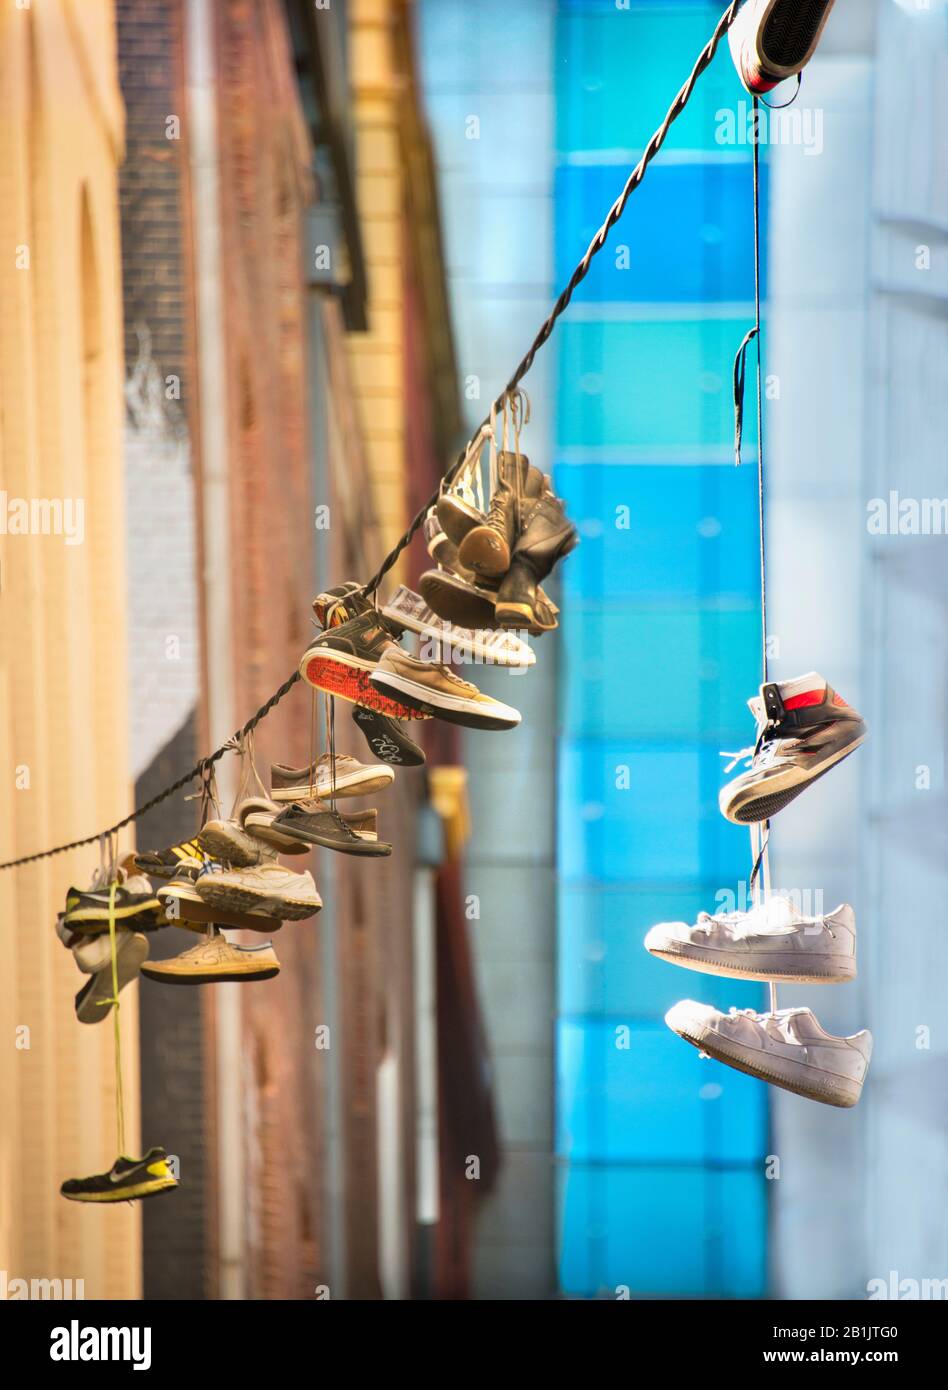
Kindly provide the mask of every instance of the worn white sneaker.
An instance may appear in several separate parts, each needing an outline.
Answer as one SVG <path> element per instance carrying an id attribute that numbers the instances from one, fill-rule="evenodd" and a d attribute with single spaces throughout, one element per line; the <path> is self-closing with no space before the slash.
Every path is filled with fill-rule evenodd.
<path id="1" fill-rule="evenodd" d="M 111 958 L 111 944 L 109 934 L 105 933 L 73 947 L 73 954 L 80 969 L 91 977 L 75 996 L 75 1009 L 78 1021 L 84 1024 L 95 1024 L 101 1022 L 111 1013 L 114 987 Z M 132 932 L 124 928 L 116 928 L 116 970 L 119 993 L 137 977 L 149 953 L 149 945 L 145 934 Z"/>
<path id="2" fill-rule="evenodd" d="M 273 860 L 249 867 L 218 872 L 213 870 L 201 875 L 195 882 L 195 890 L 202 901 L 212 909 L 247 914 L 253 910 L 271 914 L 282 920 L 301 920 L 312 916 L 322 908 L 322 902 L 310 872 L 296 873 Z"/>
<path id="3" fill-rule="evenodd" d="M 840 1107 L 851 1107 L 859 1101 L 873 1047 L 871 1035 L 866 1029 L 850 1037 L 838 1038 L 825 1031 L 808 1008 L 788 1008 L 772 1014 L 756 1014 L 752 1009 L 723 1011 L 690 999 L 675 1004 L 665 1015 L 667 1026 L 702 1052 L 748 1074 L 812 1100 Z"/>
<path id="4" fill-rule="evenodd" d="M 653 956 L 703 973 L 762 981 L 822 983 L 836 983 L 852 980 L 856 974 L 856 942 L 855 919 L 852 907 L 844 903 L 825 916 L 806 917 L 797 913 L 788 899 L 778 897 L 751 911 L 714 914 L 700 913 L 694 926 L 681 922 L 661 923 L 651 928 L 645 938 L 645 947 Z"/>

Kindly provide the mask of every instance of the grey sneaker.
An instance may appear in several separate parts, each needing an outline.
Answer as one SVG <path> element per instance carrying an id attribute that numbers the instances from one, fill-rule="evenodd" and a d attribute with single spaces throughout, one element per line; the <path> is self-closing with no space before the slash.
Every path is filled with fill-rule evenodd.
<path id="1" fill-rule="evenodd" d="M 322 755 L 312 767 L 295 768 L 277 764 L 271 765 L 271 795 L 274 802 L 281 803 L 317 798 L 365 796 L 378 793 L 391 785 L 395 776 L 393 768 L 387 765 L 366 765 L 348 754 L 336 754 L 334 760 L 328 753 Z"/>
<path id="2" fill-rule="evenodd" d="M 844 1039 L 825 1032 L 809 1008 L 789 1008 L 773 1014 L 756 1014 L 752 1009 L 723 1011 L 687 999 L 673 1006 L 665 1015 L 665 1024 L 703 1053 L 752 1076 L 810 1099 L 840 1107 L 851 1107 L 859 1101 L 871 1056 L 872 1038 L 867 1029 Z"/>
<path id="3" fill-rule="evenodd" d="M 844 903 L 825 916 L 808 917 L 797 914 L 788 899 L 774 898 L 765 906 L 746 912 L 711 914 L 700 913 L 694 926 L 681 922 L 663 923 L 652 927 L 645 937 L 645 949 L 659 958 L 703 973 L 760 981 L 822 983 L 840 983 L 856 977 L 856 934 L 853 908 Z"/>

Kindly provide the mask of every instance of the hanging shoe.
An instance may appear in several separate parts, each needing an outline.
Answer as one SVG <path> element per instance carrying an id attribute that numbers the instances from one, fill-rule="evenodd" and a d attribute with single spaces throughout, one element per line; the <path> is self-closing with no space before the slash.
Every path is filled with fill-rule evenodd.
<path id="1" fill-rule="evenodd" d="M 119 884 L 114 895 L 114 901 L 110 910 L 110 888 L 83 890 L 73 887 L 68 890 L 63 918 L 64 927 L 75 932 L 96 934 L 109 929 L 110 917 L 116 922 L 140 930 L 154 930 L 162 924 L 160 903 L 144 875 L 136 875 Z"/>
<path id="2" fill-rule="evenodd" d="M 297 873 L 273 861 L 246 868 L 207 872 L 200 875 L 195 884 L 196 893 L 204 903 L 217 914 L 213 920 L 224 923 L 220 913 L 237 914 L 255 911 L 269 914 L 282 920 L 304 920 L 319 912 L 323 905 L 310 872 Z M 282 829 L 282 818 L 277 816 L 275 824 Z"/>
<path id="3" fill-rule="evenodd" d="M 497 622 L 499 626 L 529 629 L 538 622 L 539 582 L 550 574 L 555 565 L 575 548 L 579 540 L 577 530 L 566 516 L 562 501 L 549 492 L 544 492 L 531 506 L 524 517 L 523 528 L 517 541 L 509 569 L 500 586 L 495 609 Z"/>
<path id="4" fill-rule="evenodd" d="M 242 802 L 238 810 L 238 821 L 242 829 L 254 839 L 262 842 L 280 854 L 289 855 L 296 855 L 308 853 L 308 847 L 274 830 L 272 823 L 281 808 L 273 800 L 261 796 L 248 798 Z"/>
<path id="5" fill-rule="evenodd" d="M 201 932 L 211 923 L 238 929 L 252 930 L 269 934 L 282 928 L 282 920 L 265 911 L 257 910 L 246 911 L 216 910 L 209 906 L 197 891 L 197 884 L 201 876 L 211 871 L 212 867 L 208 861 L 180 865 L 176 878 L 158 890 L 158 898 L 162 906 L 165 923 Z"/>
<path id="6" fill-rule="evenodd" d="M 720 810 L 728 820 L 740 824 L 763 821 L 775 815 L 812 783 L 849 755 L 863 742 L 868 731 L 860 715 L 816 673 L 812 672 L 793 680 L 762 685 L 759 696 L 747 702 L 759 726 L 755 747 L 721 755 L 731 759 L 724 771 L 729 772 L 742 760 L 749 762 L 749 769 L 728 783 L 719 793 Z"/>
<path id="7" fill-rule="evenodd" d="M 287 802 L 334 796 L 338 798 L 371 795 L 385 790 L 394 781 L 395 773 L 389 765 L 364 765 L 348 754 L 336 754 L 334 758 L 325 752 L 312 767 L 296 768 L 278 764 L 271 764 L 271 794 L 273 802 Z"/>
<path id="8" fill-rule="evenodd" d="M 423 534 L 428 553 L 437 563 L 459 573 L 458 549 L 444 531 L 438 518 L 436 507 L 431 507 L 428 512 L 423 525 Z"/>
<path id="9" fill-rule="evenodd" d="M 458 558 L 461 564 L 478 575 L 497 578 L 506 574 L 511 562 L 512 551 L 531 503 L 538 499 L 545 489 L 544 475 L 530 464 L 526 456 L 502 451 L 497 457 L 497 481 L 487 514 L 483 521 L 469 530 L 458 547 Z"/>
<path id="10" fill-rule="evenodd" d="M 426 571 L 418 581 L 421 596 L 437 616 L 459 627 L 474 630 L 497 629 L 500 625 L 496 612 L 500 584 L 482 578 L 473 582 L 445 569 Z M 539 587 L 535 594 L 532 621 L 506 624 L 536 636 L 556 629 L 558 608 Z"/>
<path id="11" fill-rule="evenodd" d="M 267 942 L 256 946 L 240 946 L 229 942 L 218 932 L 177 956 L 166 960 L 149 962 L 142 970 L 143 974 L 161 983 L 192 986 L 211 983 L 244 982 L 271 979 L 279 973 L 280 965 L 271 943 Z"/>
<path id="12" fill-rule="evenodd" d="M 471 487 L 462 482 L 449 485 L 441 494 L 435 508 L 437 519 L 442 531 L 455 548 L 459 548 L 468 532 L 478 525 L 483 525 L 486 519 L 484 512 L 477 507 L 474 493 Z"/>
<path id="13" fill-rule="evenodd" d="M 681 922 L 663 923 L 651 928 L 645 938 L 645 947 L 653 956 L 704 973 L 767 982 L 816 983 L 840 983 L 856 978 L 856 934 L 853 908 L 844 903 L 825 916 L 806 917 L 797 913 L 788 899 L 772 898 L 767 905 L 744 912 L 700 914 L 694 926 Z"/>
<path id="14" fill-rule="evenodd" d="M 383 656 L 371 677 L 373 685 L 385 693 L 390 693 L 413 707 L 451 723 L 482 730 L 503 730 L 515 727 L 522 721 L 519 711 L 480 692 L 476 686 L 462 679 L 443 664 L 422 662 L 410 656 L 394 644 Z"/>
<path id="15" fill-rule="evenodd" d="M 382 762 L 386 764 L 413 766 L 425 765 L 426 759 L 423 749 L 407 736 L 401 722 L 357 704 L 352 711 L 352 718 L 363 734 L 371 752 Z"/>
<path id="16" fill-rule="evenodd" d="M 370 839 L 355 826 L 360 825 L 364 828 L 365 822 L 356 822 L 318 801 L 295 801 L 280 812 L 275 824 L 285 833 L 311 845 L 316 845 L 343 853 L 364 857 L 388 857 L 393 850 L 390 843 Z"/>
<path id="17" fill-rule="evenodd" d="M 731 54 L 740 79 L 746 90 L 753 95 L 765 94 L 786 79 L 800 74 L 813 55 L 835 0 L 747 0 L 728 32 Z"/>
<path id="18" fill-rule="evenodd" d="M 321 627 L 338 626 L 361 613 L 371 606 L 368 600 L 356 597 L 362 587 L 360 581 L 352 580 L 331 588 L 316 595 L 312 601 L 312 608 L 317 621 Z"/>
<path id="19" fill-rule="evenodd" d="M 433 640 L 441 646 L 491 665 L 522 668 L 535 665 L 536 657 L 532 649 L 512 632 L 493 628 L 471 630 L 459 627 L 438 617 L 428 606 L 422 597 L 403 585 L 396 592 L 383 609 L 384 616 L 403 627 Z"/>
<path id="20" fill-rule="evenodd" d="M 397 644 L 395 639 L 401 637 L 401 631 L 389 624 L 373 606 L 337 627 L 329 627 L 315 638 L 301 659 L 299 670 L 304 680 L 315 688 L 395 718 L 409 719 L 423 717 L 397 701 L 383 696 L 369 683 L 369 675 L 386 649 Z"/>
<path id="21" fill-rule="evenodd" d="M 201 858 L 201 852 L 196 837 L 164 850 L 139 852 L 134 855 L 135 866 L 140 872 L 150 877 L 166 879 L 173 878 L 180 863 L 193 858 Z"/>
<path id="22" fill-rule="evenodd" d="M 61 1195 L 69 1200 L 87 1202 L 110 1203 L 150 1197 L 176 1187 L 178 1183 L 171 1170 L 165 1150 L 157 1146 L 152 1148 L 140 1159 L 123 1156 L 119 1157 L 108 1172 L 90 1177 L 65 1180 L 60 1189 Z"/>
<path id="23" fill-rule="evenodd" d="M 110 934 L 106 933 L 84 940 L 72 952 L 80 969 L 91 977 L 75 997 L 75 1009 L 78 1020 L 84 1024 L 95 1024 L 106 1018 L 112 1012 L 113 986 Z M 116 967 L 119 993 L 136 978 L 149 953 L 149 945 L 145 935 L 122 928 L 116 928 Z"/>
<path id="24" fill-rule="evenodd" d="M 271 860 L 276 858 L 276 849 L 264 843 L 247 832 L 238 819 L 213 819 L 204 825 L 196 838 L 200 849 L 208 858 L 228 863 L 234 867 L 249 867 L 264 859 Z"/>
<path id="25" fill-rule="evenodd" d="M 866 1029 L 850 1037 L 838 1038 L 824 1031 L 809 1008 L 789 1008 L 773 1014 L 757 1014 L 753 1009 L 723 1011 L 688 999 L 673 1006 L 665 1015 L 665 1022 L 671 1029 L 702 1052 L 745 1073 L 809 1099 L 840 1107 L 851 1107 L 859 1101 L 872 1052 L 872 1036 Z"/>

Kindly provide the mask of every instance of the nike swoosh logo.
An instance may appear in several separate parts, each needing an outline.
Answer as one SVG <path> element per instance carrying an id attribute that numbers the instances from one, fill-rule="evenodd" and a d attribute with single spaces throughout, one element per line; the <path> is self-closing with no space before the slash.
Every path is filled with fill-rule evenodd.
<path id="1" fill-rule="evenodd" d="M 124 1181 L 136 1174 L 147 1168 L 147 1164 L 143 1161 L 117 1175 L 110 1171 L 109 1180 L 114 1184 Z"/>

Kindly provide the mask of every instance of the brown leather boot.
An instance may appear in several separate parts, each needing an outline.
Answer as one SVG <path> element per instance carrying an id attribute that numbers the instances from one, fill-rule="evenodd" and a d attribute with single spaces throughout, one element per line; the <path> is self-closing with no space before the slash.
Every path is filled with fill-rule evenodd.
<path id="1" fill-rule="evenodd" d="M 540 496 L 544 488 L 544 475 L 530 464 L 525 456 L 503 451 L 497 458 L 498 481 L 484 522 L 470 529 L 461 542 L 458 552 L 460 563 L 480 576 L 497 577 L 504 575 L 509 568 L 512 551 L 520 531 L 523 518 L 531 503 Z"/>

